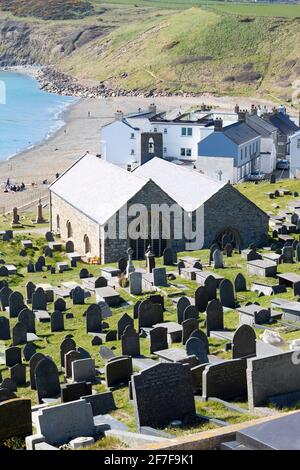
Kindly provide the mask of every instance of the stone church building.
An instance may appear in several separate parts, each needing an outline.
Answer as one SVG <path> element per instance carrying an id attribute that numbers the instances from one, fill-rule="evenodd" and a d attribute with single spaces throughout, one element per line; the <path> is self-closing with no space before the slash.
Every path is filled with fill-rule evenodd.
<path id="1" fill-rule="evenodd" d="M 242 249 L 254 242 L 258 247 L 266 242 L 268 230 L 268 216 L 259 208 L 231 185 L 214 181 L 198 172 L 155 157 L 132 172 L 127 171 L 96 156 L 87 153 L 50 185 L 50 229 L 55 233 L 60 233 L 62 240 L 73 240 L 75 250 L 82 255 L 95 256 L 99 257 L 101 263 L 114 262 L 125 255 L 128 247 L 133 247 L 134 259 L 143 259 L 146 248 L 150 243 L 156 256 L 161 256 L 164 249 L 170 247 L 177 251 L 206 248 L 216 241 L 220 243 L 225 233 L 234 246 Z M 138 237 L 129 229 L 132 225 L 143 234 Z M 169 224 L 168 235 L 163 229 Z M 167 213 L 159 212 L 162 205 Z M 151 218 L 156 211 L 156 218 Z M 195 244 L 188 244 L 193 240 Z"/>

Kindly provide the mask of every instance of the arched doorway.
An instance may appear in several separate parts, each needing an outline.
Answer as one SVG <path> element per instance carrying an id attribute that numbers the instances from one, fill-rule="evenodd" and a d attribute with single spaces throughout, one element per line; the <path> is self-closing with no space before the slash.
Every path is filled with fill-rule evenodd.
<path id="1" fill-rule="evenodd" d="M 84 237 L 84 246 L 85 254 L 90 253 L 91 253 L 91 245 L 88 235 L 85 234 Z"/>
<path id="2" fill-rule="evenodd" d="M 217 243 L 222 248 L 226 239 L 226 243 L 230 243 L 233 247 L 239 249 L 241 245 L 241 241 L 239 233 L 237 230 L 231 227 L 226 227 L 220 231 L 217 235 L 213 243 Z"/>
<path id="3" fill-rule="evenodd" d="M 73 231 L 72 226 L 70 222 L 71 221 L 67 221 L 66 225 L 67 229 L 67 238 L 71 238 L 73 235 Z"/>

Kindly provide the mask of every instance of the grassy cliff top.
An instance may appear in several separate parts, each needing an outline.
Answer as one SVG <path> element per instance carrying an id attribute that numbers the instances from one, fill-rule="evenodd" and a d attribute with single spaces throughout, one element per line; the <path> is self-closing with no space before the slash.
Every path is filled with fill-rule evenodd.
<path id="1" fill-rule="evenodd" d="M 31 16 L 44 19 L 44 20 L 57 19 L 72 19 L 81 18 L 87 15 L 92 14 L 94 10 L 92 4 L 86 0 L 0 0 L 0 6 L 3 11 L 8 11 L 18 16 Z"/>

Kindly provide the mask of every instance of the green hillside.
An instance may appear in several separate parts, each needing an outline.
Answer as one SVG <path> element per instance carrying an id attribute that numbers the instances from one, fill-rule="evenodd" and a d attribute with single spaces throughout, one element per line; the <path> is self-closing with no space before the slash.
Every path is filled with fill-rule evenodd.
<path id="1" fill-rule="evenodd" d="M 93 6 L 89 1 L 85 0 L 0 0 L 0 6 L 3 11 L 9 11 L 15 15 L 24 17 L 31 16 L 41 18 L 45 20 L 56 19 L 62 19 L 79 18 L 93 13 Z"/>

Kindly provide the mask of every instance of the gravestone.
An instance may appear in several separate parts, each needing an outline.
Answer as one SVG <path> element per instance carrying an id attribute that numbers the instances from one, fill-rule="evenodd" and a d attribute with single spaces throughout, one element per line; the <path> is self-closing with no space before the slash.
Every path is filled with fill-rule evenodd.
<path id="1" fill-rule="evenodd" d="M 59 373 L 55 363 L 49 358 L 45 358 L 37 362 L 35 369 L 35 382 L 39 404 L 43 403 L 43 399 L 50 398 L 56 398 L 60 393 Z"/>
<path id="2" fill-rule="evenodd" d="M 164 249 L 163 254 L 163 264 L 166 266 L 173 266 L 176 261 L 176 255 L 172 248 L 168 247 Z"/>
<path id="3" fill-rule="evenodd" d="M 0 319 L 0 340 L 1 340 L 5 341 L 10 339 L 11 338 L 10 331 L 10 323 L 8 318 L 1 316 Z"/>
<path id="4" fill-rule="evenodd" d="M 296 258 L 297 262 L 300 262 L 300 243 L 298 243 L 296 247 Z"/>
<path id="5" fill-rule="evenodd" d="M 129 276 L 129 290 L 131 295 L 140 295 L 142 292 L 142 273 L 140 272 L 131 272 Z"/>
<path id="6" fill-rule="evenodd" d="M 177 321 L 180 325 L 182 323 L 183 319 L 183 315 L 186 308 L 191 304 L 188 298 L 186 297 L 182 297 L 178 300 L 177 305 Z"/>
<path id="7" fill-rule="evenodd" d="M 8 308 L 9 304 L 9 298 L 10 296 L 13 292 L 9 287 L 5 286 L 0 290 L 0 296 L 1 308 L 4 312 L 7 306 Z"/>
<path id="8" fill-rule="evenodd" d="M 57 311 L 65 312 L 66 310 L 66 303 L 64 299 L 60 298 L 58 298 L 54 303 L 54 310 Z"/>
<path id="9" fill-rule="evenodd" d="M 138 334 L 134 328 L 132 327 L 134 326 L 127 325 L 121 337 L 121 341 L 122 355 L 125 356 L 137 357 L 140 356 L 140 339 Z"/>
<path id="10" fill-rule="evenodd" d="M 114 353 L 111 349 L 106 346 L 101 346 L 99 349 L 99 353 L 101 357 L 104 361 L 108 361 L 108 360 L 113 358 L 116 357 Z"/>
<path id="11" fill-rule="evenodd" d="M 65 250 L 66 248 L 66 253 L 74 253 L 75 249 L 74 248 L 74 242 L 70 240 L 69 239 L 66 243 Z"/>
<path id="12" fill-rule="evenodd" d="M 120 319 L 117 324 L 118 340 L 120 340 L 127 326 L 134 327 L 134 320 L 126 313 L 122 315 L 122 316 Z"/>
<path id="13" fill-rule="evenodd" d="M 15 291 L 10 294 L 9 299 L 9 314 L 10 318 L 17 318 L 20 312 L 26 307 L 24 304 L 24 300 L 22 294 L 19 292 Z"/>
<path id="14" fill-rule="evenodd" d="M 215 278 L 211 275 L 210 275 L 205 279 L 204 284 L 204 286 L 206 290 L 208 298 L 208 302 L 209 301 L 216 298 L 217 284 L 217 282 Z"/>
<path id="15" fill-rule="evenodd" d="M 28 362 L 35 353 L 36 355 L 36 347 L 33 343 L 29 343 L 25 345 L 23 351 L 23 356 L 25 360 L 26 361 Z"/>
<path id="16" fill-rule="evenodd" d="M 127 266 L 127 258 L 123 257 L 118 260 L 118 269 L 122 272 L 120 273 L 125 273 Z"/>
<path id="17" fill-rule="evenodd" d="M 232 243 L 227 243 L 224 248 L 225 253 L 227 257 L 232 257 L 233 249 L 232 245 L 230 244 Z"/>
<path id="18" fill-rule="evenodd" d="M 275 184 L 276 182 L 276 174 L 274 173 L 272 173 L 270 177 L 270 182 L 271 184 Z"/>
<path id="19" fill-rule="evenodd" d="M 176 363 L 160 363 L 144 370 L 132 376 L 132 392 L 136 417 L 136 421 L 137 431 L 140 432 L 142 426 L 149 426 L 155 428 L 164 428 L 174 421 L 181 421 L 184 425 L 193 424 L 196 420 L 196 413 L 192 382 L 192 376 L 188 366 Z"/>
<path id="20" fill-rule="evenodd" d="M 53 256 L 53 252 L 51 248 L 47 246 L 48 247 L 45 247 L 44 251 L 44 255 L 49 258 L 52 258 Z"/>
<path id="21" fill-rule="evenodd" d="M 33 262 L 29 262 L 27 266 L 27 272 L 30 273 L 34 273 L 35 271 L 35 266 Z"/>
<path id="22" fill-rule="evenodd" d="M 75 382 L 94 382 L 96 376 L 95 363 L 94 359 L 90 358 L 85 358 L 87 359 L 81 359 L 73 361 L 71 365 L 72 373 L 72 380 Z"/>
<path id="23" fill-rule="evenodd" d="M 292 246 L 284 246 L 282 250 L 282 259 L 283 263 L 293 263 L 293 259 L 294 251 Z"/>
<path id="24" fill-rule="evenodd" d="M 251 326 L 243 324 L 235 331 L 232 342 L 232 358 L 235 359 L 254 356 L 256 355 L 256 337 L 255 332 Z"/>
<path id="25" fill-rule="evenodd" d="M 152 254 L 151 247 L 149 246 L 145 254 L 146 264 L 146 268 L 148 273 L 152 273 L 153 269 L 155 269 L 155 256 L 153 252 Z"/>
<path id="26" fill-rule="evenodd" d="M 207 335 L 201 330 L 197 329 L 190 334 L 189 339 L 192 338 L 197 338 L 201 340 L 205 345 L 207 354 L 209 354 L 209 343 Z"/>
<path id="27" fill-rule="evenodd" d="M 154 329 L 150 330 L 150 353 L 152 354 L 156 352 L 157 351 L 168 349 L 168 343 L 167 336 L 168 332 L 167 328 L 163 327 L 155 327 Z"/>
<path id="28" fill-rule="evenodd" d="M 58 310 L 56 310 L 51 314 L 50 318 L 51 332 L 53 332 L 51 333 L 64 331 L 64 316 L 62 312 Z"/>
<path id="29" fill-rule="evenodd" d="M 101 301 L 96 304 L 101 308 L 102 319 L 108 318 L 112 316 L 112 313 L 108 304 L 105 301 Z"/>
<path id="30" fill-rule="evenodd" d="M 188 356 L 195 355 L 201 364 L 207 363 L 209 362 L 207 354 L 207 343 L 203 341 L 199 338 L 194 336 L 195 337 L 189 337 L 189 338 L 186 343 L 186 351 Z"/>
<path id="31" fill-rule="evenodd" d="M 206 312 L 206 329 L 208 338 L 210 336 L 210 332 L 213 331 L 223 330 L 224 328 L 223 313 L 223 309 L 222 305 L 220 301 L 216 299 L 210 301 L 207 307 Z"/>
<path id="32" fill-rule="evenodd" d="M 78 286 L 74 288 L 72 292 L 72 297 L 73 305 L 82 305 L 84 304 L 85 296 L 84 290 L 79 286 Z"/>
<path id="33" fill-rule="evenodd" d="M 214 269 L 217 269 L 224 268 L 223 260 L 223 256 L 221 251 L 218 249 L 216 249 L 213 254 L 213 263 Z"/>
<path id="34" fill-rule="evenodd" d="M 9 401 L 7 400 L 12 400 L 17 398 L 16 394 L 12 391 L 7 389 L 8 388 L 0 388 L 0 403 L 5 402 Z"/>
<path id="35" fill-rule="evenodd" d="M 65 356 L 68 352 L 76 349 L 76 345 L 75 341 L 71 338 L 67 338 L 63 340 L 60 346 L 60 357 L 61 367 L 64 368 L 65 366 Z"/>
<path id="36" fill-rule="evenodd" d="M 234 284 L 235 292 L 242 292 L 247 290 L 246 281 L 245 277 L 240 273 L 238 273 L 235 279 Z"/>
<path id="37" fill-rule="evenodd" d="M 14 399 L 0 403 L 0 423 L 5 423 L 5 426 L 0 426 L 0 441 L 1 443 L 10 439 L 19 437 L 22 438 L 32 434 L 32 425 L 31 404 L 31 400 L 25 399 Z"/>
<path id="38" fill-rule="evenodd" d="M 35 320 L 35 316 L 31 309 L 25 308 L 19 313 L 18 317 L 18 321 L 23 324 L 26 329 L 28 333 L 36 333 Z"/>
<path id="39" fill-rule="evenodd" d="M 37 365 L 41 360 L 45 358 L 45 356 L 41 353 L 36 352 L 30 359 L 29 362 L 30 382 L 30 386 L 32 390 L 36 390 L 35 375 L 35 370 Z"/>
<path id="40" fill-rule="evenodd" d="M 16 383 L 12 380 L 8 378 L 7 378 L 3 380 L 0 387 L 2 389 L 6 389 L 12 392 L 17 392 L 17 387 Z"/>
<path id="41" fill-rule="evenodd" d="M 13 345 L 16 346 L 21 344 L 25 344 L 27 341 L 27 332 L 26 328 L 22 323 L 18 322 L 12 329 L 12 335 Z"/>
<path id="42" fill-rule="evenodd" d="M 95 394 L 82 396 L 81 399 L 85 400 L 86 402 L 91 404 L 92 410 L 93 412 L 93 416 L 95 416 L 107 414 L 116 409 L 116 407 L 114 399 L 112 392 L 103 392 L 101 393 L 97 393 Z"/>
<path id="43" fill-rule="evenodd" d="M 106 387 L 114 387 L 122 385 L 127 385 L 131 378 L 133 372 L 132 365 L 132 358 L 128 356 L 120 356 L 122 357 L 111 358 L 105 365 L 105 369 Z"/>
<path id="44" fill-rule="evenodd" d="M 42 287 L 36 289 L 32 296 L 32 309 L 35 310 L 47 310 L 47 300 L 46 295 Z"/>
<path id="45" fill-rule="evenodd" d="M 26 286 L 26 293 L 27 303 L 31 304 L 32 302 L 32 296 L 36 288 L 36 286 L 33 282 L 29 281 Z"/>
<path id="46" fill-rule="evenodd" d="M 9 272 L 6 266 L 1 266 L 0 269 L 0 276 L 5 277 L 9 276 Z"/>
<path id="47" fill-rule="evenodd" d="M 98 304 L 94 304 L 90 305 L 86 312 L 86 329 L 87 333 L 100 333 L 102 330 L 102 314 L 101 309 Z"/>
<path id="48" fill-rule="evenodd" d="M 202 399 L 207 400 L 211 397 L 215 397 L 224 400 L 230 400 L 239 399 L 243 402 L 247 396 L 247 386 L 246 373 L 247 361 L 244 359 L 237 359 L 233 360 L 229 360 L 210 364 L 205 367 L 202 376 Z"/>
<path id="49" fill-rule="evenodd" d="M 102 276 L 101 276 L 97 278 L 95 282 L 95 288 L 99 288 L 106 287 L 108 286 L 108 282 L 106 278 Z"/>
<path id="50" fill-rule="evenodd" d="M 26 382 L 26 366 L 23 364 L 17 364 L 10 368 L 10 378 L 15 382 L 17 386 L 25 386 Z"/>
<path id="51" fill-rule="evenodd" d="M 21 364 L 22 363 L 21 354 L 21 349 L 17 347 L 10 347 L 5 350 L 5 365 L 10 368 L 17 364 Z"/>
<path id="52" fill-rule="evenodd" d="M 47 242 L 53 242 L 55 241 L 53 233 L 49 231 L 48 230 L 45 234 L 45 238 Z"/>
<path id="53" fill-rule="evenodd" d="M 209 264 L 211 264 L 213 260 L 213 254 L 215 250 L 219 250 L 220 248 L 218 244 L 214 243 L 210 248 L 209 260 Z"/>
<path id="54" fill-rule="evenodd" d="M 83 268 L 80 270 L 79 277 L 80 279 L 84 279 L 90 277 L 89 271 L 85 268 Z"/>
<path id="55" fill-rule="evenodd" d="M 185 345 L 192 332 L 198 329 L 199 322 L 200 321 L 194 318 L 189 318 L 191 319 L 184 320 L 182 323 L 182 344 Z"/>
<path id="56" fill-rule="evenodd" d="M 76 360 L 82 359 L 81 353 L 77 350 L 71 350 L 65 354 L 65 374 L 66 378 L 71 378 L 72 372 L 72 362 Z"/>
<path id="57" fill-rule="evenodd" d="M 183 314 L 183 321 L 191 318 L 198 319 L 199 317 L 199 313 L 198 309 L 194 306 L 192 305 L 188 305 L 190 306 L 187 306 Z"/>
<path id="58" fill-rule="evenodd" d="M 224 307 L 233 308 L 235 307 L 235 301 L 233 285 L 232 285 L 231 281 L 227 279 L 223 279 L 220 284 L 219 289 L 220 295 L 220 299 L 221 303 Z"/>
<path id="59" fill-rule="evenodd" d="M 164 321 L 163 316 L 163 309 L 161 305 L 153 303 L 149 300 L 145 300 L 140 303 L 138 314 L 138 326 L 139 332 L 142 327 L 151 327 L 157 323 L 161 323 Z"/>
<path id="60" fill-rule="evenodd" d="M 159 268 L 153 268 L 152 272 L 153 278 L 153 285 L 158 287 L 161 286 L 163 287 L 168 285 L 167 280 L 166 271 L 167 270 L 163 267 Z"/>
<path id="61" fill-rule="evenodd" d="M 208 288 L 204 286 L 200 286 L 196 289 L 195 294 L 195 306 L 198 310 L 200 312 L 205 312 L 208 303 L 209 297 L 208 292 Z"/>

